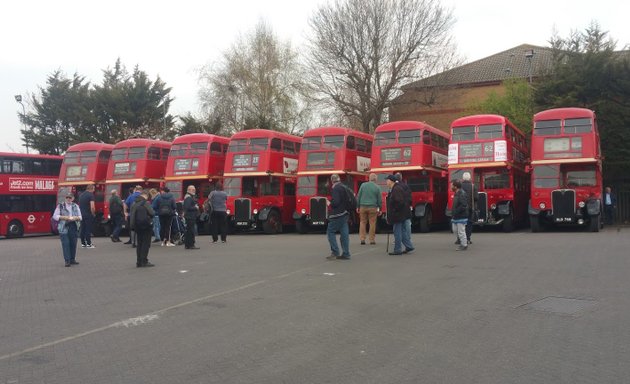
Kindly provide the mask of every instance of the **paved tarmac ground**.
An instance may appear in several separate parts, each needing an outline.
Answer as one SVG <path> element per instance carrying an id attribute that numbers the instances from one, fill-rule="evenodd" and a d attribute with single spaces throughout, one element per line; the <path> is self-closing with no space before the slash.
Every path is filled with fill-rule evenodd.
<path id="1" fill-rule="evenodd" d="M 152 246 L 149 258 L 157 267 L 137 270 L 133 248 L 101 238 L 95 240 L 96 249 L 78 249 L 79 267 L 64 268 L 58 237 L 0 240 L 0 384 L 51 383 L 407 383 L 630 383 L 630 229 L 606 228 L 602 233 L 564 232 L 534 234 L 524 231 L 507 234 L 488 231 L 475 234 L 468 252 L 454 252 L 453 235 L 447 232 L 413 235 L 416 253 L 397 257 L 385 255 L 385 235 L 377 235 L 378 246 L 360 246 L 357 234 L 351 236 L 352 261 L 324 261 L 329 252 L 324 235 L 243 235 L 228 237 L 228 243 L 210 245 L 208 236 L 198 237 L 199 251 Z"/>

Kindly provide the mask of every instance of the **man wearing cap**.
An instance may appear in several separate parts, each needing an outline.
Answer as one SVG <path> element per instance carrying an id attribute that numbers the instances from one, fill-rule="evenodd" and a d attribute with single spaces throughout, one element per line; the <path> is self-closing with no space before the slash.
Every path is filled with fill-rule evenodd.
<path id="1" fill-rule="evenodd" d="M 409 205 L 409 200 L 403 186 L 399 184 L 398 179 L 393 175 L 388 175 L 386 179 L 387 185 L 390 190 L 387 199 L 387 221 L 393 226 L 394 242 L 394 250 L 388 255 L 400 255 L 411 252 L 415 249 L 410 240 L 410 236 L 405 236 L 405 221 L 411 218 L 411 213 Z M 401 249 L 404 244 L 405 250 Z"/>
<path id="2" fill-rule="evenodd" d="M 472 226 L 475 214 L 475 210 L 477 206 L 478 197 L 477 194 L 476 186 L 473 185 L 471 179 L 471 174 L 468 172 L 464 172 L 462 176 L 461 186 L 462 190 L 466 193 L 467 199 L 467 203 L 469 210 L 469 215 L 468 220 L 466 224 L 465 229 L 467 240 L 468 245 L 472 244 L 471 239 L 472 230 Z M 456 243 L 459 244 L 459 238 Z"/>
<path id="3" fill-rule="evenodd" d="M 120 242 L 119 236 L 122 228 L 123 216 L 123 203 L 121 199 L 118 195 L 118 191 L 115 189 L 111 189 L 111 196 L 109 200 L 109 213 L 112 224 L 112 233 L 110 237 L 113 242 Z"/>
<path id="4" fill-rule="evenodd" d="M 339 175 L 331 174 L 332 190 L 332 197 L 329 203 L 330 212 L 328 217 L 329 219 L 327 230 L 327 236 L 331 250 L 331 255 L 326 258 L 329 260 L 337 259 L 342 260 L 350 260 L 349 241 L 349 229 L 348 222 L 349 216 L 346 187 L 340 181 Z M 340 239 L 342 250 L 341 255 L 339 249 L 336 237 L 336 231 L 340 232 Z"/>
<path id="5" fill-rule="evenodd" d="M 78 205 L 74 201 L 74 195 L 70 193 L 65 196 L 65 202 L 58 204 L 53 214 L 53 219 L 58 222 L 57 228 L 59 233 L 62 246 L 62 250 L 65 262 L 65 267 L 69 267 L 80 263 L 76 261 L 76 255 L 78 232 L 81 220 L 82 220 L 81 211 Z"/>

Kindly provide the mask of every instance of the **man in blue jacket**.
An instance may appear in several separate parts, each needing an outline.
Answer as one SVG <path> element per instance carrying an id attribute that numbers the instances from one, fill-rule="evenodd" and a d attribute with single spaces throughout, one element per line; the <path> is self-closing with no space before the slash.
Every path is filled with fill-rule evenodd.
<path id="1" fill-rule="evenodd" d="M 340 181 L 339 175 L 331 174 L 332 190 L 332 197 L 329 203 L 329 209 L 327 235 L 331 250 L 331 255 L 326 258 L 329 260 L 337 259 L 342 260 L 350 260 L 349 241 L 349 230 L 348 221 L 349 217 L 348 200 L 346 188 Z M 339 249 L 336 237 L 337 230 L 340 234 L 340 239 L 342 250 L 341 255 Z"/>

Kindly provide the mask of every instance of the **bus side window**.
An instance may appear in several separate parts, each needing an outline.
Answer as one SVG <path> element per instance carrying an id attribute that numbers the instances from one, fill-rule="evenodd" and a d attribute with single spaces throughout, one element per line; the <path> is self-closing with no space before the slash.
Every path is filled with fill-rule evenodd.
<path id="1" fill-rule="evenodd" d="M 424 144 L 429 145 L 431 140 L 431 134 L 429 131 L 425 130 L 424 130 L 422 134 L 423 142 Z"/>
<path id="2" fill-rule="evenodd" d="M 355 149 L 355 137 L 350 135 L 347 138 L 347 139 L 346 147 L 349 149 Z"/>
<path id="3" fill-rule="evenodd" d="M 277 138 L 273 138 L 271 141 L 271 145 L 270 146 L 273 151 L 281 152 L 282 150 L 281 143 L 281 139 Z"/>
<path id="4" fill-rule="evenodd" d="M 210 153 L 214 155 L 221 154 L 224 148 L 220 143 L 216 142 L 212 142 L 210 146 Z"/>

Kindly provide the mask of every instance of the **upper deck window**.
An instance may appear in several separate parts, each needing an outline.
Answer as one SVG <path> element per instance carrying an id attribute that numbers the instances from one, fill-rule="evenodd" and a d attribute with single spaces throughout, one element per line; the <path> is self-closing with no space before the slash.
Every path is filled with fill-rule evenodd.
<path id="1" fill-rule="evenodd" d="M 347 139 L 346 148 L 351 149 L 355 149 L 355 137 L 353 136 L 348 136 Z"/>
<path id="2" fill-rule="evenodd" d="M 295 149 L 295 143 L 291 141 L 282 140 L 283 150 L 283 152 L 287 154 L 295 154 L 297 153 Z"/>
<path id="3" fill-rule="evenodd" d="M 98 161 L 101 163 L 107 163 L 109 160 L 111 156 L 111 151 L 107 150 L 103 150 L 99 152 Z"/>
<path id="4" fill-rule="evenodd" d="M 206 142 L 199 142 L 195 143 L 191 143 L 190 145 L 189 154 L 192 155 L 203 155 L 207 153 L 208 149 L 208 143 Z"/>
<path id="5" fill-rule="evenodd" d="M 475 126 L 464 126 L 462 127 L 456 127 L 452 128 L 452 141 L 455 142 L 463 141 L 474 140 L 475 136 Z"/>
<path id="6" fill-rule="evenodd" d="M 219 155 L 223 153 L 223 146 L 218 142 L 212 142 L 210 146 L 210 153 L 214 155 Z"/>
<path id="7" fill-rule="evenodd" d="M 114 160 L 123 160 L 126 158 L 127 152 L 127 148 L 119 148 L 113 150 L 111 159 Z"/>
<path id="8" fill-rule="evenodd" d="M 578 118 L 574 119 L 565 119 L 564 133 L 569 134 L 588 133 L 592 131 L 592 126 L 590 118 Z"/>
<path id="9" fill-rule="evenodd" d="M 128 159 L 142 159 L 146 158 L 146 154 L 147 148 L 145 147 L 130 147 L 128 153 Z"/>
<path id="10" fill-rule="evenodd" d="M 380 132 L 375 135 L 374 144 L 374 145 L 379 146 L 390 145 L 395 143 L 396 141 L 396 132 L 394 131 L 389 131 L 387 132 Z"/>
<path id="11" fill-rule="evenodd" d="M 303 140 L 303 149 L 306 150 L 317 150 L 321 148 L 321 139 L 320 135 L 315 137 L 305 137 Z"/>
<path id="12" fill-rule="evenodd" d="M 322 149 L 330 149 L 343 148 L 344 142 L 344 136 L 342 135 L 336 135 L 334 136 L 325 136 L 323 142 Z"/>
<path id="13" fill-rule="evenodd" d="M 228 149 L 228 152 L 242 152 L 246 150 L 247 146 L 247 139 L 234 139 L 230 141 Z"/>
<path id="14" fill-rule="evenodd" d="M 538 136 L 555 135 L 559 135 L 561 132 L 561 120 L 546 120 L 544 121 L 539 121 L 535 122 L 534 127 L 534 135 Z"/>
<path id="15" fill-rule="evenodd" d="M 282 150 L 282 144 L 281 139 L 277 138 L 273 138 L 271 141 L 271 145 L 270 146 L 273 151 L 281 152 Z"/>
<path id="16" fill-rule="evenodd" d="M 253 151 L 262 151 L 267 150 L 269 143 L 269 139 L 267 138 L 253 138 L 255 139 L 250 139 L 250 150 Z"/>
<path id="17" fill-rule="evenodd" d="M 408 144 L 419 143 L 420 141 L 420 130 L 402 130 L 404 131 L 399 131 L 398 138 L 398 143 L 401 144 Z"/>
<path id="18" fill-rule="evenodd" d="M 501 124 L 492 124 L 490 125 L 480 125 L 478 128 L 478 136 L 477 134 L 478 139 L 486 139 L 503 138 L 503 128 Z M 509 130 L 510 134 L 513 131 Z"/>
<path id="19" fill-rule="evenodd" d="M 64 157 L 64 164 L 87 164 L 92 163 L 96 161 L 96 157 L 97 151 L 95 150 L 91 150 L 87 151 L 80 151 L 82 152 L 77 151 L 67 152 Z"/>
<path id="20" fill-rule="evenodd" d="M 175 144 L 171 146 L 170 153 L 169 155 L 174 157 L 185 156 L 186 154 L 187 149 L 188 145 L 186 144 Z"/>
<path id="21" fill-rule="evenodd" d="M 160 158 L 160 148 L 154 147 L 150 147 L 149 149 L 148 147 L 147 159 L 152 160 L 159 160 Z"/>

